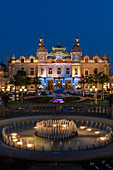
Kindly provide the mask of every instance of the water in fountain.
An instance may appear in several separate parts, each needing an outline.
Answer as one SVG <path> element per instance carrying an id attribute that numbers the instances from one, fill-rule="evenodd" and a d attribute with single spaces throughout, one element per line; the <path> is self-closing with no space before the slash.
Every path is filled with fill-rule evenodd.
<path id="1" fill-rule="evenodd" d="M 77 135 L 77 131 L 76 124 L 75 125 L 74 121 L 71 120 L 71 121 L 63 119 L 61 120 L 44 120 L 40 122 L 37 122 L 35 129 L 35 135 L 41 137 L 49 139 L 59 140 L 64 139 L 66 139 L 70 137 L 75 136 Z"/>

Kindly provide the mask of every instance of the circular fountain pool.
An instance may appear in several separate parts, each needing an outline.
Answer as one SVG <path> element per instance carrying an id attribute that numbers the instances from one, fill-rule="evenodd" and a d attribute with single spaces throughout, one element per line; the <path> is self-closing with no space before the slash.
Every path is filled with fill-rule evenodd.
<path id="1" fill-rule="evenodd" d="M 11 151 L 13 156 L 17 155 L 22 158 L 25 159 L 39 160 L 48 155 L 48 160 L 56 159 L 56 154 L 60 154 L 59 155 L 59 160 L 61 159 L 61 155 L 63 160 L 83 160 L 88 159 L 87 154 L 94 158 L 95 156 L 97 157 L 102 152 L 104 156 L 107 155 L 106 151 L 111 153 L 111 149 L 112 135 L 112 128 L 108 125 L 108 121 L 105 125 L 106 120 L 102 122 L 97 122 L 98 118 L 93 118 L 88 118 L 82 117 L 84 118 L 74 116 L 72 120 L 66 119 L 60 119 L 60 117 L 56 117 L 56 119 L 52 119 L 52 117 L 43 119 L 41 117 L 35 116 L 37 117 L 19 118 L 8 121 L 2 130 L 2 140 L 4 144 L 1 149 L 1 154 L 8 153 L 7 149 Z M 5 149 L 5 151 L 2 152 L 2 149 Z M 66 153 L 65 158 L 63 155 Z M 36 156 L 34 155 L 36 152 Z"/>

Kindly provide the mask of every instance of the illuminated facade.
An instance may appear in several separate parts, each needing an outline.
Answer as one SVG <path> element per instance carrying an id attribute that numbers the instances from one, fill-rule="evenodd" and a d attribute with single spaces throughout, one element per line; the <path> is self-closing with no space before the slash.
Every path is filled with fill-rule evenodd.
<path id="1" fill-rule="evenodd" d="M 87 76 L 94 73 L 94 71 L 100 72 L 102 71 L 109 76 L 110 76 L 110 57 L 108 56 L 82 56 L 82 52 L 80 47 L 79 44 L 79 39 L 77 38 L 75 39 L 75 43 L 73 47 L 72 48 L 70 53 L 66 51 L 66 47 L 62 48 L 59 43 L 56 47 L 52 47 L 52 51 L 48 53 L 47 49 L 44 44 L 43 39 L 44 38 L 40 38 L 39 46 L 38 46 L 36 54 L 36 57 L 32 56 L 28 57 L 20 56 L 21 57 L 17 59 L 16 60 L 14 54 L 13 56 L 8 65 L 9 65 L 9 77 L 13 77 L 17 72 L 19 70 L 23 70 L 27 72 L 27 75 L 33 78 L 37 76 L 41 81 L 42 87 L 51 90 L 56 86 L 60 86 L 63 87 L 68 90 L 69 89 L 76 89 L 77 86 L 80 79 L 81 75 Z M 30 91 L 34 91 L 36 86 L 32 85 L 28 87 L 29 92 Z M 87 85 L 85 87 L 87 91 L 90 87 L 91 86 Z M 101 88 L 100 85 L 99 88 Z"/>

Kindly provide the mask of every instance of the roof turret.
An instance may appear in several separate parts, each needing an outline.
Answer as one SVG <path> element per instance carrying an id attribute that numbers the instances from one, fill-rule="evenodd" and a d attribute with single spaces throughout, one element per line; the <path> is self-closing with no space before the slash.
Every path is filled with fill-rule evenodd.
<path id="1" fill-rule="evenodd" d="M 74 46 L 73 47 L 71 51 L 72 52 L 81 52 L 81 49 L 79 45 L 80 45 L 79 40 L 79 39 L 80 38 L 76 37 Z"/>

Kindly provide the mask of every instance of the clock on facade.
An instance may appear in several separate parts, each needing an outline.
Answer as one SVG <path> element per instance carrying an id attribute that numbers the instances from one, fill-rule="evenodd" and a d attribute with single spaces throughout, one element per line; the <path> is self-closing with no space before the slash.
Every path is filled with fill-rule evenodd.
<path id="1" fill-rule="evenodd" d="M 57 60 L 61 60 L 61 56 L 59 56 L 58 55 Z"/>
<path id="2" fill-rule="evenodd" d="M 78 60 L 78 56 L 75 56 L 75 60 Z"/>

